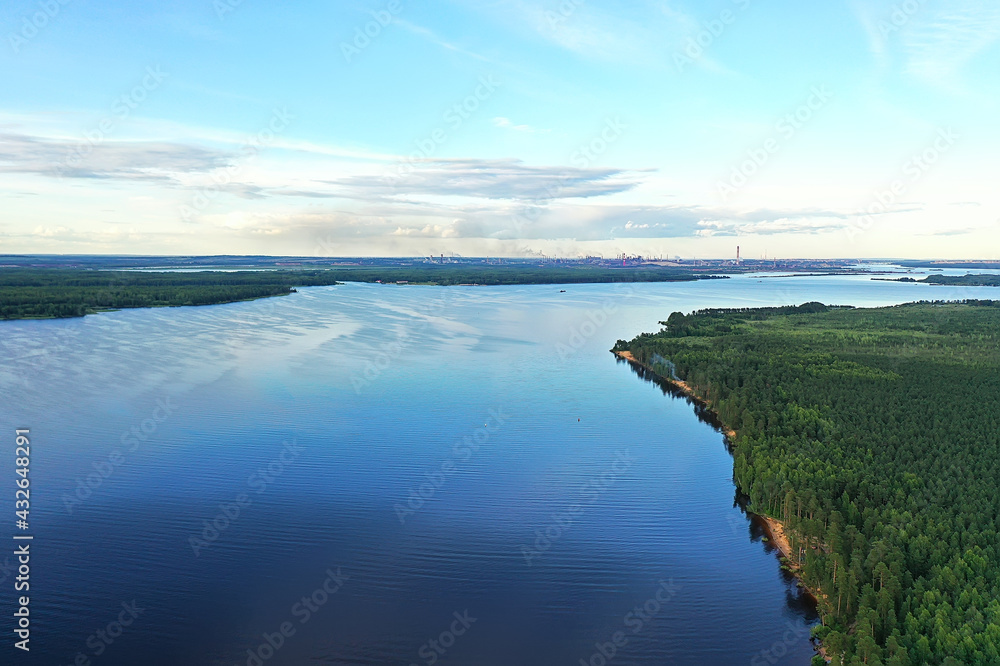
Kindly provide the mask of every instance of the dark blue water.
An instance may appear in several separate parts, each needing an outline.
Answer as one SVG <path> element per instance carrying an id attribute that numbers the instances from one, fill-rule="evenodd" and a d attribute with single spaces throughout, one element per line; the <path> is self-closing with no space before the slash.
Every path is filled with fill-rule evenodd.
<path id="1" fill-rule="evenodd" d="M 711 306 L 796 304 L 808 300 L 866 305 L 983 294 L 983 289 L 947 290 L 854 278 L 812 277 L 656 285 L 482 288 L 443 288 L 355 285 L 305 289 L 289 297 L 213 307 L 125 311 L 62 321 L 0 323 L 0 435 L 7 453 L 0 462 L 0 536 L 13 535 L 14 428 L 31 428 L 31 654 L 27 661 L 12 648 L 13 577 L 0 568 L 3 663 L 160 665 L 165 664 L 604 664 L 807 664 L 813 654 L 807 631 L 816 618 L 754 526 L 734 503 L 732 464 L 720 432 L 700 420 L 686 400 L 671 397 L 607 353 L 615 340 L 656 328 L 672 311 Z M 4 547 L 0 566 L 12 560 L 13 547 Z"/>

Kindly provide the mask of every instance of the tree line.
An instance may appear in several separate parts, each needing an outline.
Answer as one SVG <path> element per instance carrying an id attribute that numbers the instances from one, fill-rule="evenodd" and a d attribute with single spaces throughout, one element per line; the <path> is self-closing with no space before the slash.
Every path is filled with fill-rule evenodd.
<path id="1" fill-rule="evenodd" d="M 343 267 L 311 270 L 297 269 L 172 272 L 160 272 L 27 267 L 0 268 L 0 319 L 76 317 L 108 309 L 218 304 L 287 294 L 299 286 L 335 285 L 342 281 L 446 285 L 498 285 L 684 281 L 702 279 L 720 279 L 715 276 L 662 267 L 636 268 L 517 266 L 442 266 L 379 267 Z"/>
<path id="2" fill-rule="evenodd" d="M 161 272 L 15 268 L 0 270 L 0 319 L 47 318 L 77 317 L 104 310 L 128 308 L 203 305 L 226 303 L 289 294 L 298 286 L 332 285 L 338 282 L 325 271 L 239 271 Z"/>
<path id="3" fill-rule="evenodd" d="M 882 309 L 837 308 L 815 303 L 786 308 L 709 310 L 669 316 L 661 332 L 618 342 L 615 351 L 628 350 L 642 363 L 669 377 L 665 361 L 710 404 L 725 424 L 737 430 L 734 448 L 734 481 L 750 499 L 750 510 L 785 521 L 805 586 L 817 591 L 822 624 L 815 629 L 834 665 L 1000 664 L 1000 362 L 1000 301 L 966 301 L 958 303 L 923 302 Z"/>

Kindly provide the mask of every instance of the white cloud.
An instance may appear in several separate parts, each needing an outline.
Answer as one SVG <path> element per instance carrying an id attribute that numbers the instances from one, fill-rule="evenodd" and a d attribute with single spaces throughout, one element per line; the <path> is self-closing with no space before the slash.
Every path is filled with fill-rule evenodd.
<path id="1" fill-rule="evenodd" d="M 943 83 L 958 72 L 974 57 L 994 44 L 1000 37 L 1000 9 L 994 1 L 972 0 L 955 0 L 939 6 L 927 6 L 914 22 L 912 29 L 902 31 L 903 43 L 909 57 L 908 71 L 918 77 L 932 82 Z"/>
<path id="2" fill-rule="evenodd" d="M 547 133 L 552 130 L 546 129 L 541 129 L 525 124 L 514 124 L 509 118 L 503 117 L 497 117 L 493 119 L 493 123 L 496 127 L 514 130 L 515 131 L 527 133 Z"/>
<path id="3" fill-rule="evenodd" d="M 896 55 L 902 63 L 902 71 L 927 84 L 954 91 L 961 90 L 960 78 L 963 70 L 974 58 L 994 45 L 1000 38 L 1000 7 L 993 0 L 951 0 L 945 3 L 913 3 L 914 10 L 904 9 L 904 3 L 876 2 L 854 2 L 855 13 L 868 34 L 872 51 L 881 69 L 888 69 Z"/>
<path id="4" fill-rule="evenodd" d="M 675 7 L 675 3 L 662 0 L 636 0 L 616 4 L 613 9 L 607 10 L 587 0 L 567 0 L 561 3 L 536 3 L 523 0 L 499 0 L 487 4 L 466 1 L 470 6 L 489 14 L 492 19 L 505 23 L 515 30 L 527 31 L 535 37 L 587 59 L 664 68 L 674 68 L 673 56 L 700 26 L 694 17 Z"/>
<path id="5" fill-rule="evenodd" d="M 530 166 L 517 159 L 449 159 L 445 160 L 423 160 L 393 165 L 380 177 L 371 174 L 349 175 L 321 182 L 330 186 L 324 193 L 312 193 L 316 196 L 354 198 L 370 201 L 428 195 L 537 201 L 604 196 L 628 191 L 637 185 L 640 179 L 638 174 L 615 168 L 587 168 L 556 166 Z M 309 195 L 300 191 L 299 196 Z"/>
<path id="6" fill-rule="evenodd" d="M 417 25 L 405 20 L 397 18 L 396 22 L 401 26 L 412 33 L 417 35 L 446 50 L 464 55 L 473 59 L 494 64 L 501 64 L 496 61 L 488 57 L 459 46 L 440 37 L 433 31 L 423 26 Z"/>
<path id="7" fill-rule="evenodd" d="M 2 133 L 0 137 L 0 173 L 31 173 L 72 178 L 113 178 L 133 180 L 173 181 L 176 173 L 205 172 L 227 165 L 234 156 L 230 153 L 179 143 L 145 141 L 129 142 L 106 140 L 78 141 L 57 140 L 17 133 Z"/>

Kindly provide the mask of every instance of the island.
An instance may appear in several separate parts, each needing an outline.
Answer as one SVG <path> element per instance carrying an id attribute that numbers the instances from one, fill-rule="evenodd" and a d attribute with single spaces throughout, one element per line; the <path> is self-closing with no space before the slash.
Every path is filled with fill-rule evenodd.
<path id="1" fill-rule="evenodd" d="M 734 459 L 734 481 L 747 499 L 748 509 L 766 518 L 791 567 L 816 598 L 821 621 L 813 633 L 823 646 L 814 663 L 907 665 L 1000 663 L 1000 385 L 1000 301 L 962 301 L 866 309 L 810 303 L 781 308 L 717 309 L 671 314 L 659 332 L 619 341 L 611 351 L 674 385 L 714 412 L 728 434 Z"/>

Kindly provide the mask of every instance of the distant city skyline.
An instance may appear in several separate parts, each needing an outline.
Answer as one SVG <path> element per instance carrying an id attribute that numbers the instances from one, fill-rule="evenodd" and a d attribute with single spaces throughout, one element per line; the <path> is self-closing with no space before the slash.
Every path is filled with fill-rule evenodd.
<path id="1" fill-rule="evenodd" d="M 614 256 L 620 253 L 687 258 L 745 258 L 1000 258 L 1000 203 L 995 156 L 1000 150 L 1000 47 L 1000 6 L 981 0 L 949 2 L 850 0 L 807 7 L 790 1 L 722 0 L 688 2 L 568 0 L 548 2 L 448 0 L 431 7 L 398 0 L 274 5 L 253 0 L 180 0 L 154 8 L 129 2 L 11 1 L 0 8 L 0 64 L 6 93 L 0 107 L 0 253 L 137 254 L 243 254 L 317 256 Z"/>

